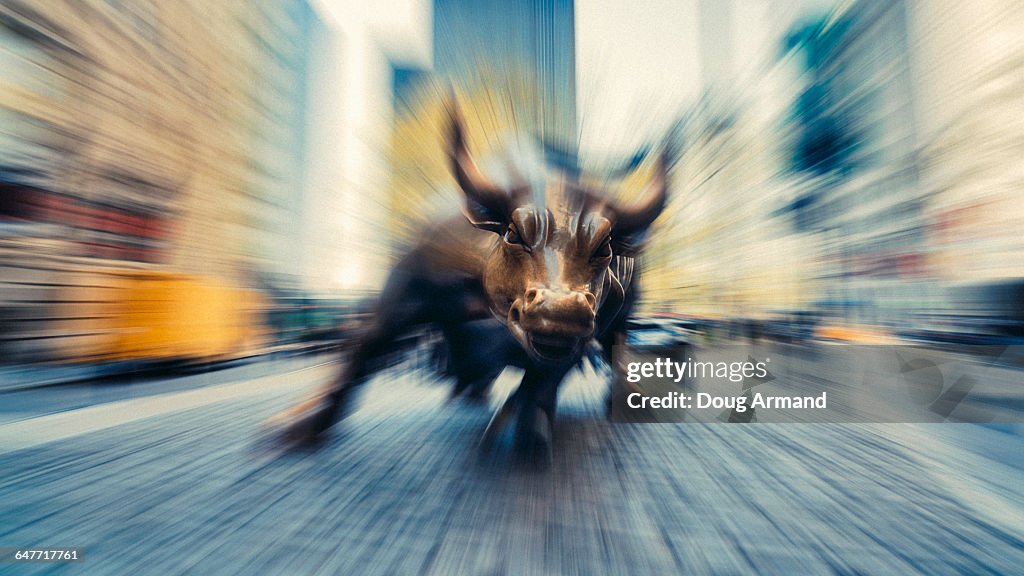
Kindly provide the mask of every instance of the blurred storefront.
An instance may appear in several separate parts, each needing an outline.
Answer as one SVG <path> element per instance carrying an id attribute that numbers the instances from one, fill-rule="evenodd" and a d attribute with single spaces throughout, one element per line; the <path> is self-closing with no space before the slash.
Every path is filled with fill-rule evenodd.
<path id="1" fill-rule="evenodd" d="M 311 43 L 323 26 L 308 1 L 212 3 L 13 0 L 0 5 L 0 299 L 4 360 L 70 359 L 109 336 L 112 307 L 134 289 L 124 283 L 149 273 L 186 277 L 212 290 L 219 286 L 252 292 L 298 287 L 306 152 L 307 97 Z"/>

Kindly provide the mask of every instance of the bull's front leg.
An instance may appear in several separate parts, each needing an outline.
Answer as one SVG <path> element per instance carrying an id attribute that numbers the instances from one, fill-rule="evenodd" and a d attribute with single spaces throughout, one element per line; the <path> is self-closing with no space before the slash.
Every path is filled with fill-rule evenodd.
<path id="1" fill-rule="evenodd" d="M 300 441 L 320 438 L 326 432 L 337 422 L 351 411 L 355 402 L 357 390 L 366 381 L 365 366 L 365 352 L 357 352 L 349 363 L 345 364 L 336 379 L 329 384 L 327 392 L 305 419 L 296 422 L 289 433 Z"/>
<path id="2" fill-rule="evenodd" d="M 416 275 L 397 268 L 391 275 L 379 302 L 371 326 L 353 341 L 348 361 L 342 362 L 338 375 L 313 397 L 272 417 L 267 423 L 271 430 L 283 430 L 285 439 L 290 443 L 303 444 L 315 444 L 324 437 L 326 432 L 353 409 L 358 391 L 377 369 L 382 358 L 394 350 L 397 339 L 416 326 L 431 321 L 430 304 L 435 298 L 433 285 Z"/>
<path id="3" fill-rule="evenodd" d="M 563 367 L 531 367 L 527 369 L 517 393 L 519 410 L 515 433 L 515 447 L 522 454 L 535 460 L 544 461 L 550 458 L 553 436 L 553 428 L 557 407 L 558 388 L 572 365 Z"/>
<path id="4" fill-rule="evenodd" d="M 269 429 L 282 431 L 284 440 L 290 443 L 301 445 L 313 445 L 324 439 L 327 431 L 353 409 L 358 390 L 367 379 L 370 355 L 368 343 L 362 338 L 356 344 L 347 361 L 342 360 L 337 375 L 312 397 L 270 418 L 265 424 Z"/>
<path id="5" fill-rule="evenodd" d="M 616 395 L 616 386 L 618 386 L 618 382 L 615 376 L 618 367 L 614 363 L 614 346 L 624 346 L 627 341 L 627 333 L 625 329 L 625 323 L 623 322 L 602 336 L 599 340 L 603 359 L 610 372 L 608 376 L 607 387 L 605 398 L 605 416 L 610 420 L 613 415 L 613 400 Z"/>

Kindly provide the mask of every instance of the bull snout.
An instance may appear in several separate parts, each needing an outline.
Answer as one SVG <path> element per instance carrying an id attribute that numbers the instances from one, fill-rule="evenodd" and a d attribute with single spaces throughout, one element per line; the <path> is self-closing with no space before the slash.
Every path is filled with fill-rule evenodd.
<path id="1" fill-rule="evenodd" d="M 514 303 L 509 313 L 510 323 L 518 326 L 523 332 L 529 347 L 536 355 L 544 359 L 555 360 L 570 357 L 579 350 L 581 342 L 593 335 L 595 329 L 596 307 L 596 297 L 588 291 L 577 291 L 555 290 L 543 288 L 532 288 L 527 290 L 523 297 Z"/>
<path id="2" fill-rule="evenodd" d="M 533 331 L 582 337 L 590 335 L 594 328 L 596 297 L 588 291 L 560 291 L 533 288 L 525 292 L 522 310 L 522 322 L 525 329 Z"/>

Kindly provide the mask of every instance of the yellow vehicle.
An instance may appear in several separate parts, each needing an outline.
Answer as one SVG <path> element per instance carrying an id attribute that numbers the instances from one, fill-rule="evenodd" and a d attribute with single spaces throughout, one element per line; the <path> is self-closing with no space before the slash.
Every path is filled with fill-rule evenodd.
<path id="1" fill-rule="evenodd" d="M 49 311 L 40 311 L 52 319 L 49 352 L 35 357 L 45 360 L 80 362 L 158 361 L 172 360 L 209 361 L 236 358 L 253 354 L 266 344 L 265 316 L 267 305 L 261 292 L 234 287 L 206 278 L 163 271 L 93 269 L 77 272 L 74 279 L 61 286 Z"/>
<path id="2" fill-rule="evenodd" d="M 194 359 L 215 360 L 242 356 L 259 346 L 263 332 L 261 317 L 262 299 L 256 292 L 229 287 L 198 278 L 170 273 L 146 272 L 129 275 L 111 321 L 112 337 L 109 358 L 116 360 L 155 359 Z"/>

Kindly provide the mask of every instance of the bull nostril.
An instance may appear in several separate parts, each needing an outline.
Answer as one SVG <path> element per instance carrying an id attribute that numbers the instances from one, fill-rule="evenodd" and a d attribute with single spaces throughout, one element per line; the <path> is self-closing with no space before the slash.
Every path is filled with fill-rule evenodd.
<path id="1" fill-rule="evenodd" d="M 520 312 L 518 307 L 513 307 L 510 311 L 510 317 L 512 322 L 517 323 L 520 321 Z"/>
<path id="2" fill-rule="evenodd" d="M 538 289 L 530 289 L 526 291 L 525 296 L 526 304 L 532 304 L 538 295 Z"/>

